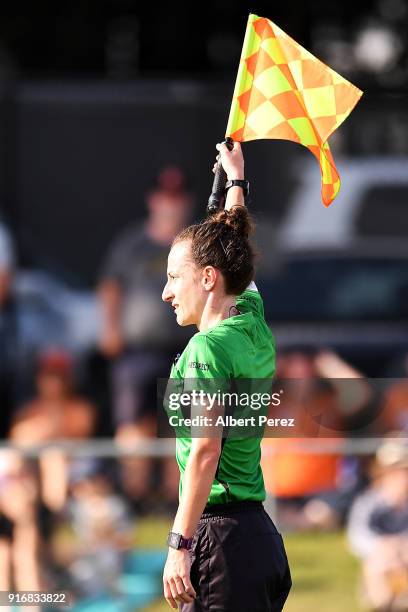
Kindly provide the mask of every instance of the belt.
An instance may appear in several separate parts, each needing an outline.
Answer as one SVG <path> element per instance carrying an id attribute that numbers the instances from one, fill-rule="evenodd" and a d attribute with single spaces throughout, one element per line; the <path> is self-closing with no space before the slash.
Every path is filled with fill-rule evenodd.
<path id="1" fill-rule="evenodd" d="M 210 518 L 216 516 L 221 516 L 228 515 L 236 513 L 250 511 L 259 510 L 263 509 L 263 504 L 261 501 L 249 500 L 242 500 L 244 501 L 226 503 L 224 504 L 214 504 L 206 505 L 200 520 Z"/>

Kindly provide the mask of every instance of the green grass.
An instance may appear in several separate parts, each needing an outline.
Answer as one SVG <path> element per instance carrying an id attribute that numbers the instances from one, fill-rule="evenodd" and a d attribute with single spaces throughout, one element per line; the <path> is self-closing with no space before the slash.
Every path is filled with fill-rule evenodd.
<path id="1" fill-rule="evenodd" d="M 138 548 L 154 548 L 165 547 L 166 538 L 171 527 L 171 520 L 166 518 L 150 517 L 139 521 L 136 528 L 135 543 Z"/>
<path id="2" fill-rule="evenodd" d="M 284 538 L 292 573 L 293 587 L 285 608 L 285 612 L 361 612 L 356 596 L 359 571 L 358 563 L 348 552 L 344 534 L 340 532 L 326 533 L 288 534 Z M 140 522 L 136 539 L 139 547 L 158 547 L 165 540 L 171 523 L 164 519 L 148 519 Z M 145 612 L 169 612 L 170 606 L 163 600 L 147 608 Z"/>
<path id="3" fill-rule="evenodd" d="M 291 534 L 285 537 L 286 546 L 292 573 L 293 587 L 284 612 L 313 612 L 320 610 L 327 612 L 360 612 L 356 594 L 359 571 L 359 564 L 348 552 L 344 535 L 340 533 L 310 533 L 306 534 Z"/>

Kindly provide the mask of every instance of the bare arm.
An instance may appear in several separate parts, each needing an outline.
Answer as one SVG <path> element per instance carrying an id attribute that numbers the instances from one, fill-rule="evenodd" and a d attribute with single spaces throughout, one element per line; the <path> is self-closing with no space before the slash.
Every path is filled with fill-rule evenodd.
<path id="1" fill-rule="evenodd" d="M 221 447 L 221 440 L 210 438 L 196 438 L 192 440 L 192 445 L 183 480 L 183 491 L 173 526 L 172 531 L 181 534 L 185 537 L 190 538 L 194 535 L 200 517 L 207 502 L 216 471 Z M 188 551 L 184 549 L 177 550 L 169 548 L 168 556 L 164 570 L 163 578 L 164 594 L 170 606 L 177 610 L 177 601 L 191 602 L 196 595 L 190 579 L 190 573 L 191 563 Z"/>
<path id="2" fill-rule="evenodd" d="M 227 180 L 242 180 L 245 178 L 244 173 L 244 160 L 240 142 L 235 141 L 232 151 L 229 151 L 226 145 L 221 143 L 216 145 L 216 147 L 219 152 L 217 160 L 221 157 L 222 165 L 227 175 Z M 243 191 L 241 187 L 235 186 L 228 190 L 224 209 L 229 210 L 234 206 L 245 206 Z M 215 163 L 213 170 L 215 172 L 216 165 Z"/>
<path id="3" fill-rule="evenodd" d="M 345 361 L 338 355 L 332 351 L 326 350 L 319 352 L 314 361 L 315 366 L 318 376 L 329 379 L 332 385 L 337 389 L 339 406 L 343 414 L 352 414 L 356 413 L 367 404 L 372 397 L 372 389 L 364 375 Z M 352 382 L 348 379 L 356 379 Z"/>
<path id="4" fill-rule="evenodd" d="M 185 472 L 183 482 L 183 492 L 173 526 L 173 531 L 180 533 L 189 538 L 194 535 L 199 519 L 207 502 L 214 479 L 215 475 L 221 448 L 221 440 L 212 438 L 193 438 L 191 450 Z"/>
<path id="5" fill-rule="evenodd" d="M 101 349 L 108 357 L 112 357 L 120 353 L 123 347 L 123 340 L 121 331 L 120 320 L 122 301 L 122 292 L 118 283 L 113 280 L 104 280 L 98 288 L 98 296 L 100 301 L 102 313 L 102 327 L 100 341 L 100 345 Z"/>
<path id="6" fill-rule="evenodd" d="M 183 489 L 178 509 L 173 526 L 172 531 L 181 534 L 185 537 L 189 538 L 193 537 L 209 496 L 214 479 L 221 451 L 221 428 L 219 431 L 220 437 L 206 437 L 206 428 L 200 428 L 196 433 L 197 437 L 193 437 L 189 456 L 183 478 Z M 188 551 L 184 549 L 176 550 L 170 547 L 163 576 L 164 594 L 170 606 L 176 609 L 178 601 L 191 602 L 196 594 L 190 580 L 190 572 L 191 564 Z M 197 411 L 192 407 L 192 416 L 202 413 L 203 406 L 197 406 Z M 212 415 L 214 419 L 223 413 L 223 408 L 219 407 Z"/>

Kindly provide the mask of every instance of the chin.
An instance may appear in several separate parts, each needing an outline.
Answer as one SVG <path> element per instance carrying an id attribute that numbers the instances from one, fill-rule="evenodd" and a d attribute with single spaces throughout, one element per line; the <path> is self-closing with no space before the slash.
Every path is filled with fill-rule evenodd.
<path id="1" fill-rule="evenodd" d="M 194 323 L 183 317 L 181 315 L 177 314 L 176 319 L 178 325 L 181 326 L 186 326 L 191 325 Z"/>

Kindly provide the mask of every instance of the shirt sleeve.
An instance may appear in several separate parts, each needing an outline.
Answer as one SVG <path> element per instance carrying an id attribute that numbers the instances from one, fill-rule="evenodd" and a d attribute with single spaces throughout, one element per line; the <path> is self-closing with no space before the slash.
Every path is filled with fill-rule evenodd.
<path id="1" fill-rule="evenodd" d="M 183 391 L 188 393 L 197 392 L 204 392 L 207 399 L 201 397 L 195 400 L 192 399 L 190 407 L 192 417 L 200 415 L 208 416 L 214 419 L 224 414 L 222 394 L 231 391 L 232 365 L 221 344 L 209 336 L 198 334 L 191 339 L 185 369 Z M 194 429 L 194 436 L 207 437 L 206 430 L 201 425 Z M 221 433 L 222 429 L 210 428 L 210 437 Z M 208 399 L 210 395 L 213 399 L 213 403 Z"/>
<path id="2" fill-rule="evenodd" d="M 221 344 L 207 335 L 200 335 L 198 334 L 190 340 L 185 371 L 185 378 L 232 378 L 232 366 L 230 358 L 223 348 Z"/>
<path id="3" fill-rule="evenodd" d="M 184 391 L 189 392 L 195 390 L 202 390 L 208 393 L 213 393 L 219 391 L 225 391 L 229 390 L 233 376 L 232 365 L 230 358 L 225 352 L 221 344 L 206 335 L 196 335 L 190 340 L 188 353 L 183 373 L 183 387 Z"/>

